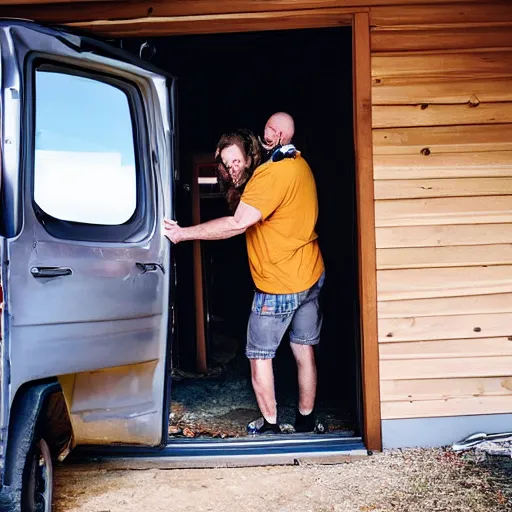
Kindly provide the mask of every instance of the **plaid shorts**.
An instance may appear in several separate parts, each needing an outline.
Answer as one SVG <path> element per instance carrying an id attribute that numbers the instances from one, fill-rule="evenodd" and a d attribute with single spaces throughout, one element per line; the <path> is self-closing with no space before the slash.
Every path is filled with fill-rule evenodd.
<path id="1" fill-rule="evenodd" d="M 290 326 L 290 342 L 303 345 L 315 345 L 319 343 L 322 323 L 322 317 L 319 302 L 320 291 L 325 279 L 325 272 L 317 282 L 309 289 L 302 292 L 291 294 L 270 294 L 257 291 L 254 296 L 247 332 L 246 356 L 250 359 L 269 359 L 273 358 L 286 331 Z"/>

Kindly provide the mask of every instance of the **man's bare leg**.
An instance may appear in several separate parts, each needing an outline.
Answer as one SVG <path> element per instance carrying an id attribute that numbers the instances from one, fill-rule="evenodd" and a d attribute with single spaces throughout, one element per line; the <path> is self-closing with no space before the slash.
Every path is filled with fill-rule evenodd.
<path id="1" fill-rule="evenodd" d="M 277 421 L 277 409 L 275 395 L 272 359 L 250 359 L 251 367 L 252 383 L 258 405 L 263 416 L 269 423 L 275 424 Z"/>
<path id="2" fill-rule="evenodd" d="M 315 361 L 314 347 L 310 345 L 303 345 L 295 343 L 290 343 L 297 364 L 298 372 L 299 396 L 299 412 L 303 415 L 309 415 L 313 410 L 316 396 L 317 378 L 317 373 Z"/>

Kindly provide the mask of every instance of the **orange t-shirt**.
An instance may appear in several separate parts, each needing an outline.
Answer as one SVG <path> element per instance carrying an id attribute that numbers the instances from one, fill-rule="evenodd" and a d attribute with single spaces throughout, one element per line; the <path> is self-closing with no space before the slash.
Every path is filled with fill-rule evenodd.
<path id="1" fill-rule="evenodd" d="M 295 158 L 289 158 L 276 162 L 267 162 L 258 167 L 249 181 L 241 198 L 244 203 L 258 209 L 262 215 L 262 220 L 245 231 L 249 261 L 252 277 L 257 288 L 264 292 L 275 294 L 295 293 L 306 290 L 316 283 L 324 270 L 324 264 L 319 247 L 315 230 L 318 214 L 318 204 L 315 181 L 309 165 L 298 153 Z"/>

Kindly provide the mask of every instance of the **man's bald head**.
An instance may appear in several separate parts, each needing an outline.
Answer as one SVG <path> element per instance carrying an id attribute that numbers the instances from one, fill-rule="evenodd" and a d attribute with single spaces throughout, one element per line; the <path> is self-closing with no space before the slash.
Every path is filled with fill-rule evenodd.
<path id="1" fill-rule="evenodd" d="M 295 128 L 293 117 L 284 112 L 277 112 L 269 118 L 265 126 L 264 136 L 266 149 L 272 149 L 280 144 L 284 145 L 290 143 L 294 135 Z"/>

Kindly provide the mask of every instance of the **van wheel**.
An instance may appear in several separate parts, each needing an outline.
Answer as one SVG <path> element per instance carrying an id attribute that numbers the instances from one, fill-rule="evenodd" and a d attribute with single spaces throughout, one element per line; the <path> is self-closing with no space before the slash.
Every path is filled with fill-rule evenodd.
<path id="1" fill-rule="evenodd" d="M 32 447 L 27 458 L 26 473 L 24 477 L 22 502 L 24 505 L 22 510 L 29 512 L 51 512 L 52 508 L 53 468 L 53 462 L 49 445 L 43 437 L 39 437 L 36 432 Z"/>

